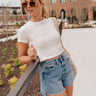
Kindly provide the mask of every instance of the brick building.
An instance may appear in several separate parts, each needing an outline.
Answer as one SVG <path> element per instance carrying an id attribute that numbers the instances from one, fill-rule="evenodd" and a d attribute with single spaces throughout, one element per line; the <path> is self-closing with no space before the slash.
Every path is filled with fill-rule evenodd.
<path id="1" fill-rule="evenodd" d="M 62 10 L 64 13 L 64 17 L 69 18 L 67 17 L 73 18 L 77 19 L 76 18 L 81 16 L 79 15 L 83 15 L 83 17 L 87 20 L 95 20 L 96 18 L 96 0 L 47 0 L 49 14 L 50 16 L 54 16 L 58 18 L 60 17 Z"/>
<path id="2" fill-rule="evenodd" d="M 46 0 L 47 2 L 47 6 L 49 13 L 50 16 L 54 16 L 58 18 L 60 18 L 62 10 L 64 13 L 64 17 L 68 18 L 69 17 L 73 20 L 74 19 L 78 19 L 83 17 L 83 19 L 88 20 L 95 20 L 96 18 L 96 0 Z M 20 10 L 20 7 L 17 8 Z M 11 8 L 12 10 L 15 8 Z M 19 2 L 21 0 L 17 1 Z M 14 0 L 16 1 L 18 0 Z"/>

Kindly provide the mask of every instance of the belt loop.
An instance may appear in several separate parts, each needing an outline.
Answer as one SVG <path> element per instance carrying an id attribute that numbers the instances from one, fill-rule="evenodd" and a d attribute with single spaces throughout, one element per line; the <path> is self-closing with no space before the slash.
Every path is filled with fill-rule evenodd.
<path id="1" fill-rule="evenodd" d="M 61 57 L 64 62 L 64 56 L 62 55 Z"/>
<path id="2" fill-rule="evenodd" d="M 63 62 L 62 59 L 62 55 L 61 53 L 60 60 L 62 62 Z"/>
<path id="3" fill-rule="evenodd" d="M 55 58 L 56 64 L 57 65 L 58 64 L 58 60 L 56 59 Z"/>

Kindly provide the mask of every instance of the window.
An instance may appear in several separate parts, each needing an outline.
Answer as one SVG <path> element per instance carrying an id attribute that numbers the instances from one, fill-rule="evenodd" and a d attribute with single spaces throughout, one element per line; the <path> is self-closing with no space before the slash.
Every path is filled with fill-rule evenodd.
<path id="1" fill-rule="evenodd" d="M 77 1 L 75 0 L 71 0 L 71 2 Z"/>
<path id="2" fill-rule="evenodd" d="M 96 7 L 93 7 L 93 20 L 96 20 Z"/>
<path id="3" fill-rule="evenodd" d="M 56 0 L 51 0 L 52 4 L 56 3 Z"/>
<path id="4" fill-rule="evenodd" d="M 67 0 L 60 0 L 61 3 L 63 3 Z"/>

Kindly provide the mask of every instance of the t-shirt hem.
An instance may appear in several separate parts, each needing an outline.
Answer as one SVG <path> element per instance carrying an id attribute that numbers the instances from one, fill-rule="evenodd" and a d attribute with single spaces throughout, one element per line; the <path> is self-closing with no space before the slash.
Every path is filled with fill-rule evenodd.
<path id="1" fill-rule="evenodd" d="M 61 54 L 64 50 L 63 48 L 59 53 L 54 56 L 47 57 L 43 59 L 40 59 L 40 62 L 45 61 L 45 60 L 53 58 Z"/>

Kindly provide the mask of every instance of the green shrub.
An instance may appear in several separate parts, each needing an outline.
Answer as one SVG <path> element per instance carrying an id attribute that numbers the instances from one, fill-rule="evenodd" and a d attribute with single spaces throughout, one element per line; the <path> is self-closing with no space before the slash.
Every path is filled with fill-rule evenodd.
<path id="1" fill-rule="evenodd" d="M 5 75 L 6 77 L 9 76 L 13 75 L 13 69 L 11 68 L 11 64 L 8 64 L 4 66 Z"/>
<path id="2" fill-rule="evenodd" d="M 15 55 L 16 54 L 15 50 L 12 50 L 13 53 L 11 54 Z"/>
<path id="3" fill-rule="evenodd" d="M 15 26 L 19 26 L 19 25 L 18 21 L 15 25 Z"/>
<path id="4" fill-rule="evenodd" d="M 18 49 L 18 42 L 16 42 L 16 49 Z"/>
<path id="5" fill-rule="evenodd" d="M 2 51 L 4 57 L 6 55 L 7 49 L 8 48 L 4 48 Z"/>
<path id="6" fill-rule="evenodd" d="M 6 57 L 4 56 L 0 57 L 3 59 Z"/>
<path id="7" fill-rule="evenodd" d="M 20 24 L 21 26 L 25 24 L 25 22 L 21 22 Z"/>
<path id="8" fill-rule="evenodd" d="M 8 80 L 8 81 L 10 84 L 10 91 L 12 89 L 18 80 L 18 77 L 17 79 L 14 75 L 14 77 Z"/>
<path id="9" fill-rule="evenodd" d="M 11 50 L 14 50 L 14 48 L 11 48 Z"/>
<path id="10" fill-rule="evenodd" d="M 16 67 L 19 67 L 20 65 L 18 58 L 17 57 L 14 61 L 14 64 L 12 64 Z"/>
<path id="11" fill-rule="evenodd" d="M 67 28 L 69 29 L 71 27 L 68 26 Z"/>
<path id="12" fill-rule="evenodd" d="M 12 56 L 11 54 L 11 58 L 14 58 L 13 54 Z"/>
<path id="13" fill-rule="evenodd" d="M 15 61 L 15 58 L 12 58 L 7 61 L 9 62 L 11 62 Z"/>
<path id="14" fill-rule="evenodd" d="M 72 28 L 74 28 L 73 24 L 71 27 Z"/>
<path id="15" fill-rule="evenodd" d="M 74 26 L 77 28 L 80 26 L 78 25 Z"/>
<path id="16" fill-rule="evenodd" d="M 89 27 L 92 27 L 92 24 L 90 24 Z"/>
<path id="17" fill-rule="evenodd" d="M 19 67 L 21 71 L 21 75 L 25 72 L 27 65 L 28 64 L 25 64 Z"/>
<path id="18" fill-rule="evenodd" d="M 0 86 L 4 86 L 2 85 L 4 84 L 2 80 L 0 80 L 0 85 Z M 1 79 L 1 73 L 0 75 L 0 79 Z"/>
<path id="19" fill-rule="evenodd" d="M 83 29 L 86 25 L 81 25 Z"/>
<path id="20" fill-rule="evenodd" d="M 1 58 L 0 60 L 0 64 L 2 62 Z"/>
<path id="21" fill-rule="evenodd" d="M 4 84 L 2 80 L 0 80 L 0 86 L 4 86 L 2 85 Z"/>
<path id="22" fill-rule="evenodd" d="M 14 55 L 16 54 L 15 48 L 11 48 L 13 56 Z"/>

